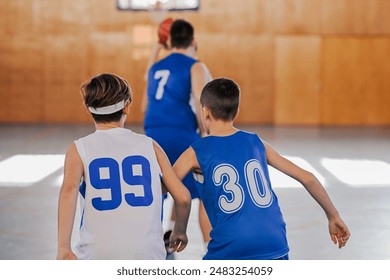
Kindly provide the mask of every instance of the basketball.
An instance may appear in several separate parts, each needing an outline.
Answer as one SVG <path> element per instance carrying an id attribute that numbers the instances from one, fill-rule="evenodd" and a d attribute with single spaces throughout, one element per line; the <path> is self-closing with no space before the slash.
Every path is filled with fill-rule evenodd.
<path id="1" fill-rule="evenodd" d="M 173 22 L 173 19 L 171 18 L 167 18 L 160 23 L 158 29 L 158 35 L 159 43 L 164 45 L 167 46 L 167 42 L 169 35 L 171 26 Z"/>

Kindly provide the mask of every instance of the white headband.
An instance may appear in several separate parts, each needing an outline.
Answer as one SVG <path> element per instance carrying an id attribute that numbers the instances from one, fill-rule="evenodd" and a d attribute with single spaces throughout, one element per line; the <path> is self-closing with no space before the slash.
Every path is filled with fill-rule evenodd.
<path id="1" fill-rule="evenodd" d="M 88 107 L 89 111 L 94 114 L 99 115 L 108 115 L 116 112 L 124 108 L 125 106 L 126 101 L 124 100 L 121 101 L 115 104 L 103 107 L 96 108 L 92 107 Z"/>

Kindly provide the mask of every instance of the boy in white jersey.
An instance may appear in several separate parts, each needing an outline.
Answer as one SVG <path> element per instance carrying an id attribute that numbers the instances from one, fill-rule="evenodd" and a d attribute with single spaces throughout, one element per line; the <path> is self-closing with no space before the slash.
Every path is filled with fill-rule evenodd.
<path id="1" fill-rule="evenodd" d="M 58 208 L 58 246 L 57 259 L 165 259 L 166 253 L 163 240 L 162 217 L 162 195 L 166 190 L 173 196 L 177 218 L 170 240 L 170 245 L 174 251 L 181 252 L 186 246 L 188 241 L 186 232 L 191 203 L 190 195 L 187 189 L 176 176 L 165 153 L 155 141 L 148 137 L 124 128 L 125 119 L 129 113 L 132 97 L 128 83 L 123 79 L 112 74 L 102 74 L 93 78 L 81 87 L 84 103 L 94 120 L 96 131 L 91 134 L 76 141 L 70 145 L 66 154 L 64 170 L 64 178 L 60 192 Z M 73 253 L 71 246 L 71 237 L 75 214 L 77 199 L 79 192 L 81 204 L 80 239 Z"/>
<path id="2" fill-rule="evenodd" d="M 345 245 L 350 235 L 349 231 L 330 199 L 324 188 L 314 175 L 299 167 L 282 156 L 267 143 L 261 140 L 256 134 L 240 130 L 234 127 L 233 122 L 238 112 L 240 96 L 240 90 L 237 84 L 229 79 L 220 78 L 207 83 L 201 94 L 202 116 L 208 136 L 201 139 L 191 145 L 179 158 L 174 165 L 174 169 L 180 179 L 192 171 L 195 175 L 199 192 L 212 226 L 211 239 L 205 259 L 288 259 L 289 246 L 287 241 L 286 226 L 281 213 L 277 197 L 272 188 L 268 170 L 268 164 L 300 182 L 325 211 L 329 224 L 329 231 L 332 241 L 341 248 Z"/>

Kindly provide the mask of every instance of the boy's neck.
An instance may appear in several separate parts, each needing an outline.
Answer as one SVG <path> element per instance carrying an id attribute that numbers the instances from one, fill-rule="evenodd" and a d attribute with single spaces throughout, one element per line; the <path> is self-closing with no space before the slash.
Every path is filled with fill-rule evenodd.
<path id="1" fill-rule="evenodd" d="M 120 122 L 113 122 L 109 123 L 95 123 L 95 129 L 98 130 L 107 130 L 117 128 L 123 128 L 124 126 L 125 125 Z"/>
<path id="2" fill-rule="evenodd" d="M 229 136 L 237 132 L 239 130 L 238 129 L 234 127 L 233 122 L 213 121 L 214 122 L 210 123 L 209 130 L 209 135 L 212 136 Z"/>
<path id="3" fill-rule="evenodd" d="M 190 57 L 195 57 L 196 55 L 194 51 L 191 47 L 185 49 L 179 48 L 174 48 L 172 49 L 172 53 L 178 53 L 183 54 Z"/>

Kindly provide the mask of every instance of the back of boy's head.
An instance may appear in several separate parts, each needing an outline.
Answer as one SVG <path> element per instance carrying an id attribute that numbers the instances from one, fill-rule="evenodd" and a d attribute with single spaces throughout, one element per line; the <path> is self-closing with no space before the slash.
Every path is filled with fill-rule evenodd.
<path id="1" fill-rule="evenodd" d="M 200 100 L 202 107 L 207 107 L 214 119 L 225 121 L 233 121 L 237 114 L 239 105 L 240 97 L 240 88 L 233 80 L 225 78 L 218 78 L 213 80 L 206 84 L 202 91 L 201 95 Z"/>
<path id="2" fill-rule="evenodd" d="M 81 92 L 84 98 L 84 102 L 91 112 L 95 122 L 99 123 L 116 122 L 120 120 L 123 114 L 123 109 L 126 104 L 126 102 L 131 101 L 131 91 L 128 82 L 124 79 L 113 74 L 101 74 L 94 77 L 88 82 L 81 86 Z M 113 107 L 114 112 L 110 112 L 110 110 L 100 110 L 103 108 L 109 108 Z M 117 106 L 118 110 L 115 109 Z"/>
<path id="3" fill-rule="evenodd" d="M 192 25 L 188 22 L 182 19 L 176 19 L 172 24 L 170 31 L 170 35 L 171 47 L 174 48 L 184 49 L 188 48 L 191 44 L 194 38 L 194 29 Z"/>

